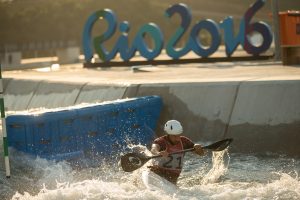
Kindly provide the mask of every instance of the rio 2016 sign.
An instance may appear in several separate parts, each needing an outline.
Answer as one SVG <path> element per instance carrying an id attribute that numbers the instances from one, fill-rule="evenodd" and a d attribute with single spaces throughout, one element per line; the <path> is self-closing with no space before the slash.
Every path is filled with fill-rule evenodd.
<path id="1" fill-rule="evenodd" d="M 236 36 L 234 35 L 233 18 L 229 16 L 219 23 L 209 19 L 203 20 L 195 24 L 192 28 L 185 46 L 179 49 L 175 48 L 176 45 L 190 25 L 192 18 L 190 9 L 184 4 L 176 4 L 169 7 L 165 12 L 166 17 L 171 18 L 174 14 L 178 14 L 181 18 L 181 23 L 169 40 L 166 43 L 165 47 L 167 55 L 173 59 L 178 59 L 191 51 L 195 52 L 198 55 L 205 58 L 216 52 L 221 43 L 221 28 L 224 32 L 224 41 L 227 58 L 231 56 L 239 44 L 240 44 L 247 53 L 256 56 L 268 50 L 272 42 L 272 33 L 269 26 L 263 22 L 250 23 L 251 20 L 255 13 L 265 4 L 265 0 L 257 0 L 245 13 L 240 23 L 239 32 Z M 117 25 L 116 17 L 113 11 L 109 9 L 97 11 L 90 15 L 85 25 L 83 33 L 83 48 L 86 62 L 90 63 L 93 57 L 94 49 L 103 62 L 110 62 L 119 52 L 121 57 L 125 61 L 129 61 L 135 54 L 138 50 L 140 55 L 148 60 L 153 60 L 160 54 L 164 46 L 164 38 L 161 30 L 155 23 L 148 23 L 140 27 L 134 38 L 131 47 L 128 40 L 128 33 L 130 29 L 129 23 L 126 21 L 120 22 L 119 29 L 121 34 L 110 52 L 106 50 L 103 44 L 115 34 Z M 103 34 L 92 39 L 92 29 L 98 19 L 105 19 L 108 23 L 108 28 Z M 212 41 L 209 47 L 204 47 L 199 40 L 198 36 L 201 30 L 207 30 L 211 36 Z M 259 33 L 263 39 L 262 43 L 258 46 L 253 45 L 249 40 L 247 36 L 254 32 Z M 145 41 L 145 34 L 149 35 L 154 42 L 154 46 L 151 50 Z"/>

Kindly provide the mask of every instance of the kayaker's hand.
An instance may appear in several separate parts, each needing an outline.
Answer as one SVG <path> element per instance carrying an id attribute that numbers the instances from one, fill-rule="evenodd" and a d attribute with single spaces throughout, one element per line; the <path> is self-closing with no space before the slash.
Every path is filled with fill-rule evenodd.
<path id="1" fill-rule="evenodd" d="M 160 154 L 161 156 L 166 158 L 167 156 L 168 158 L 169 154 L 167 151 L 163 151 L 159 152 L 159 156 Z"/>
<path id="2" fill-rule="evenodd" d="M 194 145 L 195 151 L 195 153 L 201 156 L 203 156 L 205 153 L 201 145 L 200 144 L 196 144 Z"/>

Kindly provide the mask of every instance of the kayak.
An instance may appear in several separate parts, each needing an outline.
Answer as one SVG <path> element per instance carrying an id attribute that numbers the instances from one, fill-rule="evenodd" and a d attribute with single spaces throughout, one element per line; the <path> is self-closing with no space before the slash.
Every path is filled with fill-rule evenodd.
<path id="1" fill-rule="evenodd" d="M 146 188 L 152 191 L 164 191 L 168 193 L 175 193 L 178 188 L 177 186 L 163 178 L 153 172 L 148 169 L 147 169 L 143 171 L 142 172 L 142 181 Z"/>

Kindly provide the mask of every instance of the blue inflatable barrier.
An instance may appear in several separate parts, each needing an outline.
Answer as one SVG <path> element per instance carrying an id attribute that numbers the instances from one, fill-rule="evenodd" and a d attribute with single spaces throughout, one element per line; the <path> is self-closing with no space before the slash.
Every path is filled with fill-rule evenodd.
<path id="1" fill-rule="evenodd" d="M 11 115 L 6 118 L 6 121 L 9 146 L 23 152 L 49 159 L 61 160 L 86 155 L 102 155 L 105 157 L 115 155 L 127 149 L 129 144 L 136 144 L 149 145 L 155 137 L 154 132 L 161 111 L 162 101 L 160 97 L 156 96 L 147 96 L 136 98 L 128 99 L 107 103 L 95 104 L 79 107 L 78 106 L 56 111 L 48 111 L 40 113 L 18 114 Z"/>

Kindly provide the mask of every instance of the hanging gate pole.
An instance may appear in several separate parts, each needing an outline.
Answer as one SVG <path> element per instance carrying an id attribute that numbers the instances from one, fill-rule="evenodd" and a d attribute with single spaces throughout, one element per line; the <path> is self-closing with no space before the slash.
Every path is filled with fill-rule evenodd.
<path id="1" fill-rule="evenodd" d="M 275 54 L 274 58 L 276 61 L 280 61 L 281 59 L 281 52 L 280 41 L 280 37 L 279 14 L 279 9 L 278 0 L 272 0 L 272 12 L 274 31 L 274 38 L 275 50 Z"/>
<path id="2" fill-rule="evenodd" d="M 1 111 L 2 129 L 3 139 L 4 157 L 5 161 L 6 177 L 9 178 L 10 178 L 10 168 L 8 152 L 8 147 L 7 134 L 6 129 L 5 112 L 4 102 L 3 89 L 2 73 L 2 69 L 0 64 L 0 105 Z"/>

